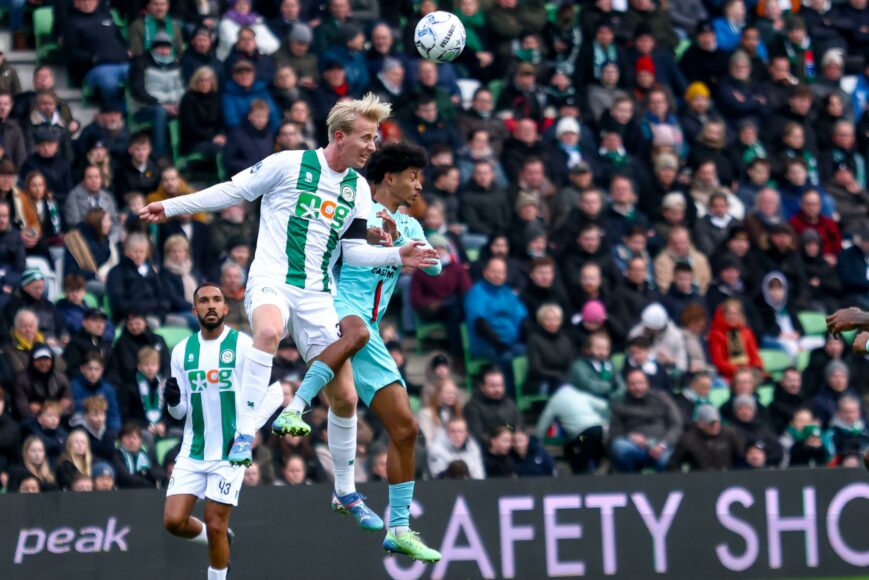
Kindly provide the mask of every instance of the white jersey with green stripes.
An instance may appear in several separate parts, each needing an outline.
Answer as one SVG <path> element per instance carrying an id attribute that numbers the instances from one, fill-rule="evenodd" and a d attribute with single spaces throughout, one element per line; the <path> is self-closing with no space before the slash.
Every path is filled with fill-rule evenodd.
<path id="1" fill-rule="evenodd" d="M 204 461 L 226 460 L 236 432 L 236 412 L 238 405 L 243 362 L 254 341 L 248 336 L 226 326 L 220 336 L 213 340 L 204 340 L 200 331 L 192 335 L 174 347 L 171 359 L 171 375 L 177 379 L 187 409 L 183 440 L 179 456 Z"/>
<path id="2" fill-rule="evenodd" d="M 340 238 L 356 217 L 367 219 L 372 203 L 370 189 L 366 180 L 351 168 L 338 174 L 329 168 L 322 149 L 306 151 L 289 151 L 276 153 L 234 176 L 232 180 L 241 190 L 244 197 L 251 201 L 262 195 L 260 226 L 254 260 L 250 269 L 248 286 L 284 283 L 313 291 L 334 292 L 332 271 L 339 254 L 336 250 Z"/>

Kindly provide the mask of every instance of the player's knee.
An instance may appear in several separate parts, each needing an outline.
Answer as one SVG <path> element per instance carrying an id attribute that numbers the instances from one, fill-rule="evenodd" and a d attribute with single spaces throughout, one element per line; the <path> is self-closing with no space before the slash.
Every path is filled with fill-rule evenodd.
<path id="1" fill-rule="evenodd" d="M 348 343 L 353 352 L 357 352 L 363 348 L 364 348 L 370 339 L 370 333 L 365 324 L 360 321 L 359 322 L 350 324 L 342 325 L 342 339 Z"/>
<path id="2" fill-rule="evenodd" d="M 227 531 L 227 524 L 226 519 L 219 514 L 209 513 L 205 513 L 205 519 L 206 529 L 209 540 L 226 535 Z"/>
<path id="3" fill-rule="evenodd" d="M 414 447 L 419 434 L 419 427 L 417 419 L 412 415 L 409 414 L 401 423 L 394 428 L 391 436 L 396 445 L 401 448 Z"/>
<path id="4" fill-rule="evenodd" d="M 269 352 L 276 352 L 281 337 L 280 335 L 280 331 L 272 326 L 265 325 L 262 327 L 258 327 L 254 334 L 254 346 L 259 349 Z"/>
<path id="5" fill-rule="evenodd" d="M 183 529 L 187 518 L 177 514 L 165 512 L 164 514 L 163 521 L 164 528 L 171 534 L 175 535 L 179 535 Z"/>

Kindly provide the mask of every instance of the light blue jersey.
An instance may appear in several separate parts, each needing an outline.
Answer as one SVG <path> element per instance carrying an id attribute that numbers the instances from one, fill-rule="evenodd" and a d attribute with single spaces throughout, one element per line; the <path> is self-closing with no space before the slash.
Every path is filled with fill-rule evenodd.
<path id="1" fill-rule="evenodd" d="M 357 316 L 363 319 L 370 328 L 370 340 L 352 359 L 355 386 L 360 399 L 369 407 L 378 390 L 395 383 L 406 386 L 394 361 L 381 338 L 377 325 L 383 317 L 400 275 L 400 268 L 391 266 L 370 268 L 350 266 L 344 263 L 340 271 L 335 307 L 340 319 L 350 316 Z M 395 220 L 398 231 L 401 235 L 397 245 L 403 245 L 415 240 L 425 241 L 423 229 L 417 220 L 403 213 L 393 213 L 375 201 L 368 219 L 368 227 L 382 227 L 382 218 L 376 216 L 383 209 Z M 441 264 L 422 269 L 429 275 L 438 275 L 441 270 Z"/>
<path id="2" fill-rule="evenodd" d="M 350 266 L 345 263 L 341 268 L 335 305 L 340 318 L 350 315 L 358 316 L 374 327 L 382 320 L 399 278 L 401 268 L 397 266 L 369 267 Z M 385 210 L 393 219 L 401 236 L 397 245 L 403 245 L 415 240 L 426 241 L 421 225 L 415 218 L 400 212 L 392 213 L 380 203 L 374 202 L 368 218 L 368 228 L 382 227 L 384 221 L 375 214 Z M 437 267 L 437 272 L 428 272 L 436 275 L 441 268 Z"/>

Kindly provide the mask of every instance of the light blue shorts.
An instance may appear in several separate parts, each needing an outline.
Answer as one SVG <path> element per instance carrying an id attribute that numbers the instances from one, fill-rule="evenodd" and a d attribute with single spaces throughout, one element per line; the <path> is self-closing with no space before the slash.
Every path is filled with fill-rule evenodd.
<path id="1" fill-rule="evenodd" d="M 377 328 L 366 321 L 370 336 L 368 343 L 351 360 L 353 371 L 355 387 L 359 397 L 369 408 L 376 392 L 396 382 L 407 388 L 405 383 L 394 360 L 389 353 Z M 340 320 L 350 315 L 359 316 L 357 313 L 342 307 L 341 303 L 335 303 Z"/>

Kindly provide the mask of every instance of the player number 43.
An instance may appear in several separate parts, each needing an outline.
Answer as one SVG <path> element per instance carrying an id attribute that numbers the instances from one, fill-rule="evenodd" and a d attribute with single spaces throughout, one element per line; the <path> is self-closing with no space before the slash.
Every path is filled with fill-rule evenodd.
<path id="1" fill-rule="evenodd" d="M 231 490 L 232 485 L 231 483 L 226 481 L 223 481 L 218 484 L 218 486 L 222 495 L 229 495 Z"/>

